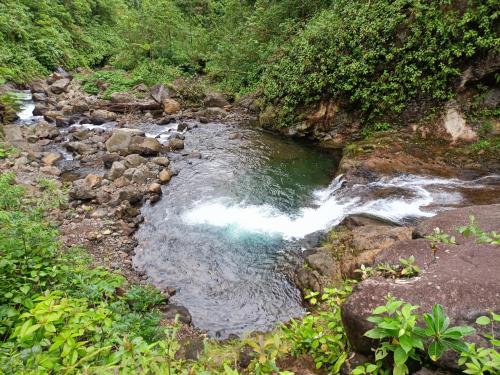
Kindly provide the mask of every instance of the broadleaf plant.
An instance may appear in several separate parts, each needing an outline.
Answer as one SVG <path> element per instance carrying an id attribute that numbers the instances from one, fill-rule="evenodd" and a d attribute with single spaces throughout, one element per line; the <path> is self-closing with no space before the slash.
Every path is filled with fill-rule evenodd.
<path id="1" fill-rule="evenodd" d="M 421 363 L 425 350 L 431 360 L 436 361 L 448 350 L 454 350 L 458 352 L 465 352 L 469 349 L 463 341 L 463 337 L 476 332 L 472 327 L 464 326 L 449 327 L 450 321 L 446 315 L 442 306 L 438 304 L 434 305 L 431 313 L 424 313 L 423 318 L 424 327 L 417 326 L 420 316 L 414 312 L 418 307 L 388 296 L 386 305 L 375 308 L 368 320 L 375 324 L 375 328 L 366 332 L 365 336 L 382 341 L 375 354 L 376 361 L 382 361 L 391 351 L 393 358 L 393 375 L 405 375 L 409 373 L 407 362 L 410 358 Z"/>

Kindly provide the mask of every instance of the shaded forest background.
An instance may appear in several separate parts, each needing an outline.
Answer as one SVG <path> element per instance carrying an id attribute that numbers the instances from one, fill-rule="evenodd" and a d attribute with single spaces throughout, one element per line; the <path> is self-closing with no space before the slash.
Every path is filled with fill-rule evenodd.
<path id="1" fill-rule="evenodd" d="M 257 91 L 266 102 L 278 106 L 283 119 L 290 119 L 296 109 L 325 98 L 342 98 L 346 103 L 362 110 L 368 120 L 385 113 L 400 113 L 412 101 L 423 98 L 442 101 L 453 96 L 453 88 L 463 69 L 473 62 L 498 53 L 498 1 L 450 0 L 427 1 L 423 0 L 310 0 L 20 0 L 5 0 L 0 3 L 0 80 L 24 83 L 37 76 L 47 74 L 59 66 L 69 69 L 80 67 L 100 68 L 108 66 L 125 71 L 130 82 L 167 83 L 178 77 L 203 77 L 212 85 L 234 96 Z"/>

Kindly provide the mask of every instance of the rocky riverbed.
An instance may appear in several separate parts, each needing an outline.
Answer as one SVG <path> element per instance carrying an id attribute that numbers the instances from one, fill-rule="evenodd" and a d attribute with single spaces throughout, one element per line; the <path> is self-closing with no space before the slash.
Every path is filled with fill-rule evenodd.
<path id="1" fill-rule="evenodd" d="M 40 179 L 46 178 L 56 181 L 60 186 L 68 189 L 69 201 L 67 209 L 53 213 L 58 222 L 62 240 L 66 246 L 83 246 L 92 254 L 96 262 L 125 275 L 130 282 L 146 282 L 146 273 L 133 271 L 131 258 L 137 243 L 133 235 L 144 219 L 139 210 L 145 202 L 154 203 L 161 199 L 162 189 L 178 171 L 171 166 L 169 157 L 186 158 L 196 154 L 196 150 L 186 153 L 184 149 L 184 133 L 197 123 L 231 116 L 223 107 L 229 105 L 223 96 L 213 93 L 207 96 L 205 104 L 211 106 L 202 111 L 182 110 L 171 91 L 160 85 L 149 90 L 143 86 L 137 87 L 134 93 L 116 93 L 108 100 L 103 100 L 83 92 L 78 81 L 61 69 L 45 80 L 39 80 L 32 83 L 28 90 L 17 90 L 13 86 L 4 88 L 14 92 L 20 98 L 21 109 L 12 123 L 3 127 L 4 139 L 15 148 L 14 158 L 2 160 L 0 169 L 15 172 L 19 182 L 35 187 Z M 166 312 L 167 317 L 174 318 L 176 313 L 181 313 L 181 320 L 190 324 L 191 317 L 188 311 L 180 306 L 170 305 Z M 176 291 L 166 286 L 163 291 L 168 297 Z"/>

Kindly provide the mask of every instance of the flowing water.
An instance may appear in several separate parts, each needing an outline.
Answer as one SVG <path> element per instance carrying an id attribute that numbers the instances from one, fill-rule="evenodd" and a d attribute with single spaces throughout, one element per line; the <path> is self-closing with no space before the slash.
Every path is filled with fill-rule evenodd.
<path id="1" fill-rule="evenodd" d="M 22 91 L 14 92 L 19 101 L 20 107 L 20 111 L 17 113 L 18 117 L 18 123 L 28 125 L 34 124 L 43 118 L 42 116 L 33 116 L 33 111 L 35 108 L 35 104 L 32 98 L 32 93 L 28 90 L 24 90 Z"/>
<path id="2" fill-rule="evenodd" d="M 190 131 L 186 137 L 186 149 L 201 151 L 202 159 L 188 157 L 173 163 L 181 172 L 165 187 L 163 199 L 155 205 L 142 209 L 147 222 L 138 231 L 139 246 L 136 251 L 135 264 L 144 269 L 155 284 L 179 288 L 174 301 L 186 306 L 193 316 L 195 325 L 208 330 L 213 335 L 224 337 L 231 333 L 242 333 L 247 330 L 268 329 L 277 321 L 303 314 L 298 291 L 289 282 L 286 275 L 297 254 L 298 244 L 289 241 L 278 231 L 272 231 L 273 217 L 300 217 L 301 207 L 314 205 L 315 199 L 311 192 L 320 186 L 329 186 L 338 160 L 335 155 L 319 151 L 294 142 L 251 130 L 228 131 L 227 127 L 215 124 L 206 124 Z"/>

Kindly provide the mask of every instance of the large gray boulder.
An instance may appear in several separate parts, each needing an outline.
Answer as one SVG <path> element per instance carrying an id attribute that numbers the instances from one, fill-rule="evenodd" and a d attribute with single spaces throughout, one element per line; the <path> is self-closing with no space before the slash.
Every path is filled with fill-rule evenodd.
<path id="1" fill-rule="evenodd" d="M 121 162 L 119 161 L 115 161 L 112 165 L 110 170 L 108 173 L 108 179 L 112 181 L 116 180 L 120 177 L 125 173 L 126 169 L 125 165 Z"/>
<path id="2" fill-rule="evenodd" d="M 138 154 L 131 154 L 127 156 L 124 161 L 126 167 L 129 168 L 133 167 L 137 167 L 143 164 L 147 163 L 147 159 L 143 157 Z"/>
<path id="3" fill-rule="evenodd" d="M 34 136 L 40 139 L 46 139 L 44 138 L 52 139 L 57 137 L 61 134 L 59 130 L 56 126 L 42 121 L 37 124 L 34 128 Z"/>
<path id="4" fill-rule="evenodd" d="M 55 94 L 60 94 L 67 91 L 67 89 L 71 81 L 69 78 L 63 78 L 57 80 L 51 85 L 50 90 Z"/>
<path id="5" fill-rule="evenodd" d="M 37 93 L 41 93 L 44 94 L 48 93 L 48 87 L 45 81 L 41 79 L 36 79 L 30 83 L 30 89 L 33 94 Z"/>
<path id="6" fill-rule="evenodd" d="M 170 98 L 171 94 L 170 90 L 162 84 L 158 84 L 152 87 L 151 86 L 150 93 L 151 97 L 157 102 L 161 104 L 165 101 L 165 100 Z"/>
<path id="7" fill-rule="evenodd" d="M 139 136 L 136 136 L 132 138 L 129 148 L 129 153 L 136 153 L 145 156 L 153 156 L 158 155 L 161 149 L 161 145 L 157 139 Z"/>
<path id="8" fill-rule="evenodd" d="M 92 175 L 88 175 L 83 179 L 81 179 L 74 181 L 70 190 L 69 193 L 70 198 L 77 200 L 90 200 L 95 198 L 97 194 L 97 189 L 100 185 L 102 180 L 102 176 Z"/>
<path id="9" fill-rule="evenodd" d="M 67 150 L 76 153 L 80 155 L 91 155 L 96 153 L 97 151 L 96 144 L 83 142 L 84 141 L 77 141 L 73 142 L 68 142 L 65 146 Z"/>
<path id="10" fill-rule="evenodd" d="M 184 141 L 180 139 L 174 138 L 173 138 L 169 140 L 168 145 L 168 149 L 172 151 L 185 149 L 184 148 Z"/>
<path id="11" fill-rule="evenodd" d="M 129 131 L 125 131 L 123 128 L 119 130 L 115 130 L 110 137 L 105 143 L 106 149 L 109 153 L 118 153 L 122 155 L 129 155 L 129 148 L 134 132 Z"/>
<path id="12" fill-rule="evenodd" d="M 124 128 L 114 130 L 112 134 L 105 143 L 106 149 L 109 153 L 118 153 L 123 156 L 133 154 L 137 154 L 145 156 L 157 156 L 161 149 L 161 145 L 157 139 L 146 137 L 144 136 L 144 132 L 137 129 L 132 129 Z"/>
<path id="13" fill-rule="evenodd" d="M 216 92 L 212 92 L 207 94 L 203 102 L 205 107 L 213 107 L 222 108 L 229 105 L 230 104 L 223 94 L 221 93 Z"/>
<path id="14" fill-rule="evenodd" d="M 105 123 L 114 121 L 117 119 L 117 115 L 113 112 L 105 110 L 99 109 L 100 110 L 96 110 L 91 113 L 90 118 L 91 123 L 98 125 Z"/>

